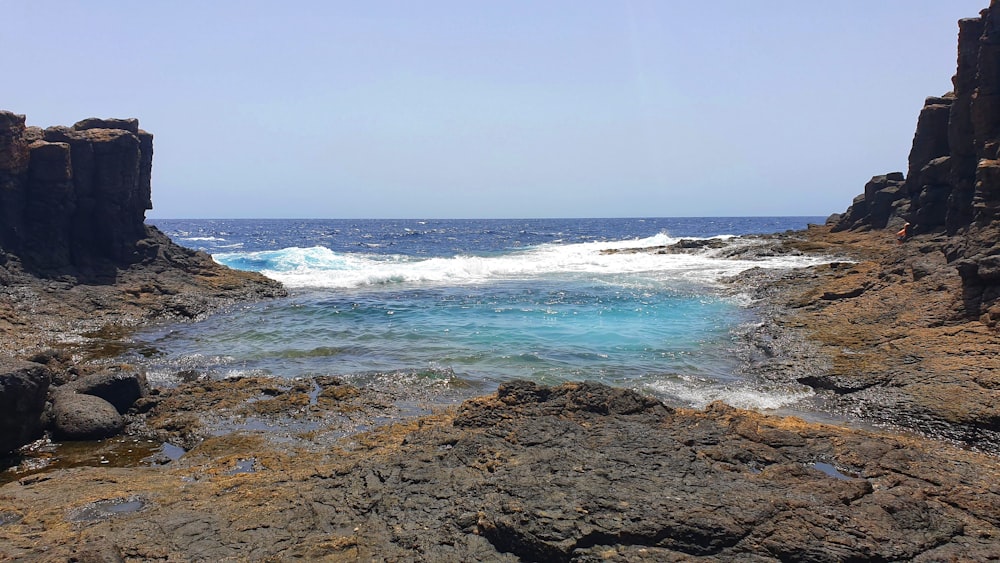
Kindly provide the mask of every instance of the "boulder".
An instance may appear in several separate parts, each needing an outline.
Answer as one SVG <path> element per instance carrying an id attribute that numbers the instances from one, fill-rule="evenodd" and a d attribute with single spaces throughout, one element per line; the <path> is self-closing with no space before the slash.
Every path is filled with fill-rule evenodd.
<path id="1" fill-rule="evenodd" d="M 42 417 L 52 375 L 46 367 L 36 363 L 13 360 L 0 360 L 0 454 L 9 452 L 33 440 L 41 435 L 43 428 Z"/>
<path id="2" fill-rule="evenodd" d="M 148 395 L 149 389 L 145 374 L 140 370 L 108 370 L 83 376 L 61 388 L 72 392 L 100 397 L 114 406 L 118 412 L 123 414 L 140 398 Z"/>
<path id="3" fill-rule="evenodd" d="M 53 437 L 58 440 L 96 440 L 115 436 L 124 429 L 124 421 L 118 411 L 111 403 L 97 396 L 76 393 L 69 390 L 62 390 L 54 394 L 50 419 Z"/>

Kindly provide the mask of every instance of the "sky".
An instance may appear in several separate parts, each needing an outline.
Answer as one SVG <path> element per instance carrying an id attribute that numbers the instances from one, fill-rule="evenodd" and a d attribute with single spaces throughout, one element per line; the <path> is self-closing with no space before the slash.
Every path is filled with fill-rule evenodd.
<path id="1" fill-rule="evenodd" d="M 956 59 L 957 19 L 976 16 L 989 0 L 843 0 L 836 2 L 789 0 L 439 0 L 142 2 L 2 0 L 4 23 L 0 32 L 0 108 L 27 115 L 28 125 L 68 125 L 87 117 L 136 117 L 154 137 L 152 218 L 464 218 L 826 215 L 844 210 L 872 175 L 904 170 L 923 98 L 949 92 Z"/>

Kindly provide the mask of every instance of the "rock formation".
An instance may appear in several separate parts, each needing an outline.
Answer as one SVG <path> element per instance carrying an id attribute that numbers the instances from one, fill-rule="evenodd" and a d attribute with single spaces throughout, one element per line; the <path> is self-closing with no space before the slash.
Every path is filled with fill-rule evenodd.
<path id="1" fill-rule="evenodd" d="M 150 186 L 152 162 L 152 135 L 140 129 L 136 119 L 86 119 L 70 127 L 50 127 L 44 130 L 25 126 L 25 116 L 0 110 L 0 248 L 19 257 L 26 268 L 42 274 L 81 273 L 88 274 L 109 264 L 124 265 L 135 263 L 145 257 L 136 243 L 148 235 L 144 220 L 145 211 L 151 208 Z"/>
<path id="2" fill-rule="evenodd" d="M 831 218 L 835 231 L 866 229 L 898 228 L 909 221 L 912 234 L 935 234 L 949 237 L 942 247 L 949 261 L 959 270 L 964 282 L 964 314 L 993 323 L 1000 319 L 1000 188 L 1000 6 L 998 0 L 992 0 L 989 8 L 982 10 L 980 17 L 959 20 L 957 71 L 953 78 L 953 91 L 939 97 L 928 97 L 919 116 L 905 176 L 898 172 L 873 178 L 844 214 Z"/>
<path id="3" fill-rule="evenodd" d="M 122 416 L 147 390 L 143 374 L 94 370 L 38 351 L 89 331 L 96 335 L 151 319 L 193 318 L 233 302 L 284 295 L 280 284 L 255 273 L 234 271 L 215 263 L 209 255 L 178 246 L 153 227 L 144 224 L 145 211 L 151 208 L 152 135 L 140 129 L 136 119 L 84 119 L 71 127 L 27 128 L 24 116 L 0 110 L 0 412 L 0 456 L 40 436 L 45 429 L 66 440 L 102 438 L 122 430 Z"/>

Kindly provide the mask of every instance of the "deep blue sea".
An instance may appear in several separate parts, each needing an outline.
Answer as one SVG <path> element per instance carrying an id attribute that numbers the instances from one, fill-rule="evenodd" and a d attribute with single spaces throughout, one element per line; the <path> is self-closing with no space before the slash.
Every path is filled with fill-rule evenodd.
<path id="1" fill-rule="evenodd" d="M 816 258 L 776 257 L 750 261 L 725 259 L 710 249 L 691 254 L 603 253 L 607 250 L 667 245 L 681 238 L 723 238 L 739 245 L 738 235 L 780 232 L 824 220 L 819 217 L 760 217 L 752 218 L 537 219 L 525 220 L 150 220 L 181 245 L 209 252 L 217 262 L 236 268 L 257 271 L 285 283 L 290 297 L 236 308 L 199 321 L 154 328 L 136 338 L 158 352 L 144 360 L 151 380 L 165 386 L 177 381 L 177 373 L 191 370 L 207 378 L 254 374 L 285 378 L 334 374 L 358 385 L 466 389 L 472 394 L 488 393 L 504 381 L 519 378 L 545 383 L 596 380 L 653 394 L 672 404 L 700 406 L 717 399 L 749 408 L 777 408 L 803 398 L 803 389 L 775 388 L 740 376 L 736 348 L 740 326 L 755 322 L 744 298 L 721 291 L 720 279 L 752 267 L 793 268 L 816 263 Z"/>

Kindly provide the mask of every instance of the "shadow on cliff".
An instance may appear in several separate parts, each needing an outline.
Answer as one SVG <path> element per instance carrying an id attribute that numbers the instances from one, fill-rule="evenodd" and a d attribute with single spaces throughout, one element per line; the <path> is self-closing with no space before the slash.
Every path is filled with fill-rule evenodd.
<path id="1" fill-rule="evenodd" d="M 140 129 L 136 119 L 84 119 L 71 127 L 57 126 L 44 129 L 25 126 L 25 116 L 0 110 L 0 245 L 7 254 L 18 257 L 24 271 L 43 278 L 73 278 L 79 284 L 114 284 L 118 269 L 156 256 L 155 246 L 141 244 L 152 235 L 144 223 L 146 210 L 151 208 L 152 135 Z"/>
<path id="2" fill-rule="evenodd" d="M 905 176 L 898 172 L 873 177 L 847 211 L 830 219 L 834 231 L 907 228 L 910 235 L 928 235 L 924 240 L 935 243 L 961 275 L 963 283 L 961 299 L 964 310 L 956 313 L 968 318 L 977 318 L 993 326 L 1000 322 L 1000 186 L 1000 75 L 995 70 L 1000 64 L 1000 2 L 993 0 L 980 16 L 959 20 L 957 63 L 952 92 L 927 98 L 918 118 Z"/>

